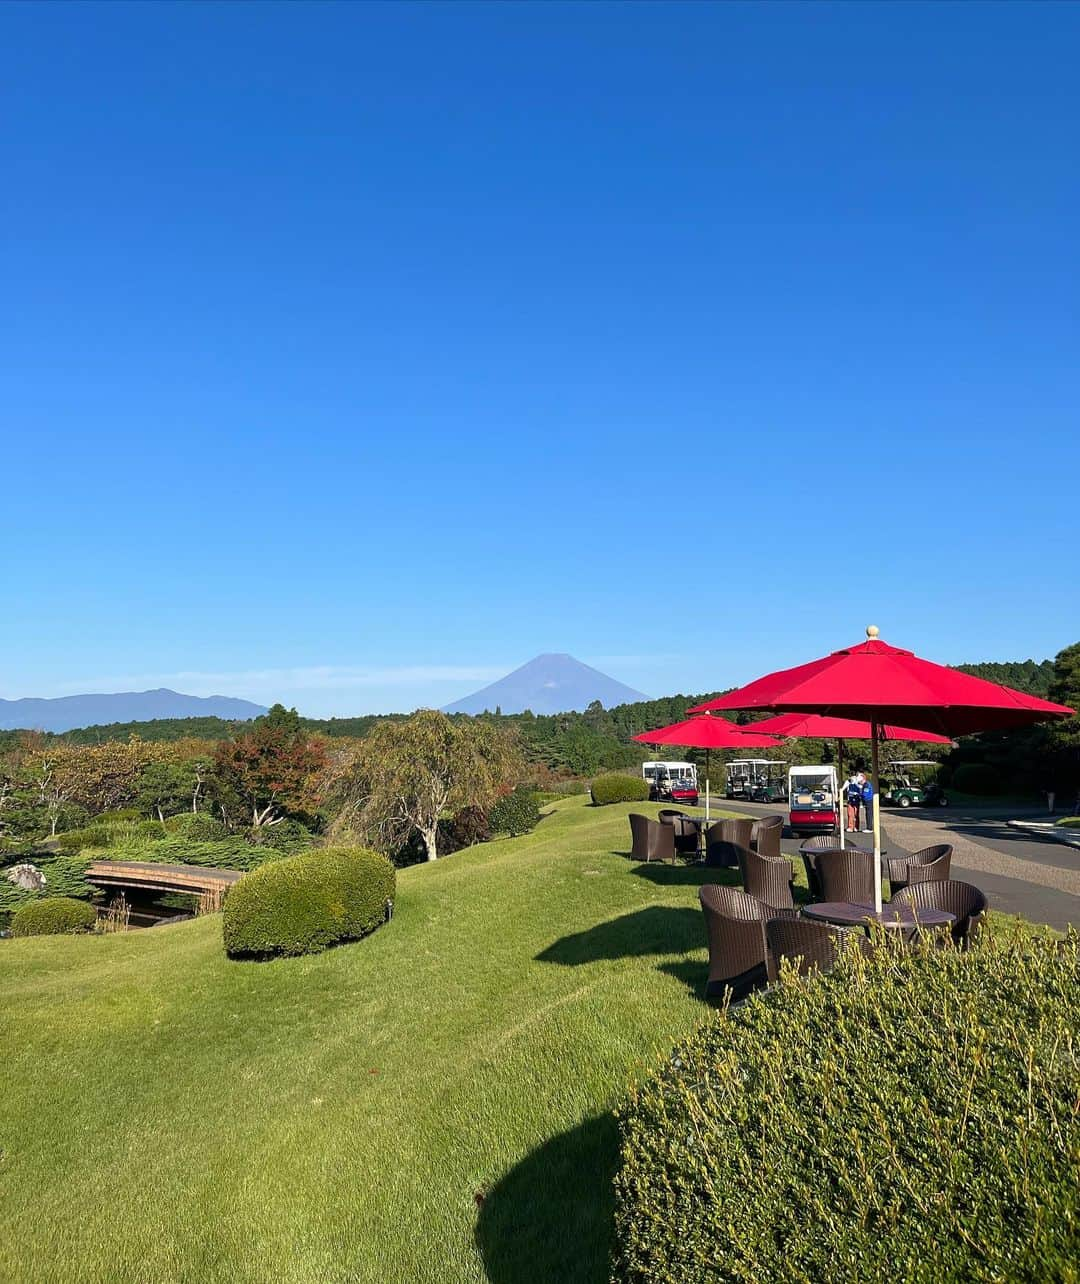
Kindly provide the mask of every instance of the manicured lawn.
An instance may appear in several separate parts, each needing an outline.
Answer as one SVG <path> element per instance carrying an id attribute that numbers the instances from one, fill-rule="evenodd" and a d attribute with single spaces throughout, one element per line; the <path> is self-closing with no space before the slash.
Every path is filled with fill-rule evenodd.
<path id="1" fill-rule="evenodd" d="M 558 802 L 533 836 L 493 843 L 400 874 L 396 917 L 369 939 L 313 958 L 261 964 L 229 963 L 222 954 L 220 917 L 120 936 L 0 941 L 6 1088 L 0 1101 L 0 1196 L 4 1210 L 0 1278 L 33 1280 L 338 1281 L 568 1281 L 605 1279 L 617 1140 L 610 1112 L 632 1075 L 700 1021 L 706 956 L 696 893 L 700 870 L 635 866 L 627 860 L 629 810 L 657 810 L 641 804 L 594 809 L 581 797 Z"/>

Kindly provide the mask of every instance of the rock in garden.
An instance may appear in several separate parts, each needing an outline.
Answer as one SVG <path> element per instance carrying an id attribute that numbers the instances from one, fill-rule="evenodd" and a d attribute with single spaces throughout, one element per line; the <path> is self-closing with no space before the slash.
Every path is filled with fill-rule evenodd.
<path id="1" fill-rule="evenodd" d="M 7 873 L 8 881 L 21 889 L 28 891 L 41 891 L 45 889 L 47 883 L 47 879 L 44 873 L 31 863 L 21 863 L 12 867 Z"/>

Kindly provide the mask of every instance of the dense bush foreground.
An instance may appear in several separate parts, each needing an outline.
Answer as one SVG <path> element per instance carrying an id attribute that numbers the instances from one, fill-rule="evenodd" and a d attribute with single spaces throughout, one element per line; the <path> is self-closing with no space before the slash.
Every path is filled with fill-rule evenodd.
<path id="1" fill-rule="evenodd" d="M 616 1280 L 679 1284 L 717 1280 L 804 1281 L 1076 1280 L 1080 1255 L 1080 1044 L 1078 939 L 1064 943 L 1031 939 L 995 946 L 991 941 L 967 955 L 949 951 L 848 959 L 830 978 L 790 979 L 780 990 L 714 1019 L 681 1045 L 664 1069 L 637 1091 L 623 1118 L 623 1168 L 618 1178 Z"/>

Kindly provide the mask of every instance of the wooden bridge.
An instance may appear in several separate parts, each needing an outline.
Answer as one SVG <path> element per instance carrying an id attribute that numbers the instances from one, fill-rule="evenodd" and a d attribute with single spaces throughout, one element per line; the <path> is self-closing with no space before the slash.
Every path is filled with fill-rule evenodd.
<path id="1" fill-rule="evenodd" d="M 99 860 L 92 863 L 86 871 L 86 879 L 96 886 L 107 888 L 127 888 L 201 895 L 212 893 L 222 894 L 244 876 L 243 872 L 229 869 L 143 862 Z"/>

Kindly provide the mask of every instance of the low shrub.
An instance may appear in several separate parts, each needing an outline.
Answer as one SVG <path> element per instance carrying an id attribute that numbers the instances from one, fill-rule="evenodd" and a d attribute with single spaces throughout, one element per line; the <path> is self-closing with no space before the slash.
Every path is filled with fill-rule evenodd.
<path id="1" fill-rule="evenodd" d="M 292 819 L 285 819 L 272 826 L 261 826 L 251 832 L 250 837 L 252 842 L 276 852 L 291 855 L 311 848 L 318 841 L 315 835 L 300 822 Z"/>
<path id="2" fill-rule="evenodd" d="M 678 1047 L 660 1071 L 635 1090 L 621 1114 L 622 1168 L 616 1180 L 616 1238 L 613 1279 L 654 1284 L 700 1284 L 739 1280 L 867 1282 L 894 1279 L 920 1284 L 963 1279 L 1031 1281 L 1072 1280 L 1080 1253 L 1080 1183 L 1065 1177 L 1080 1161 L 1078 986 L 1080 982 L 1080 937 L 1064 940 L 1016 937 L 1001 945 L 984 938 L 973 951 L 879 949 L 870 960 L 849 951 L 831 975 L 799 978 L 786 969 L 777 988 L 713 1019 Z"/>
<path id="3" fill-rule="evenodd" d="M 490 810 L 488 817 L 491 832 L 513 836 L 531 832 L 541 819 L 537 794 L 526 786 L 518 786 L 510 793 L 499 799 Z"/>
<path id="4" fill-rule="evenodd" d="M 62 851 L 76 852 L 88 848 L 105 848 L 139 839 L 149 839 L 163 836 L 167 830 L 160 821 L 140 818 L 136 814 L 135 820 L 124 817 L 114 819 L 99 817 L 83 828 L 70 830 L 56 835 L 56 841 Z"/>
<path id="5" fill-rule="evenodd" d="M 594 805 L 605 805 L 630 802 L 647 801 L 649 797 L 649 784 L 644 778 L 627 775 L 611 774 L 598 777 L 593 782 L 591 792 Z"/>
<path id="6" fill-rule="evenodd" d="M 462 808 L 450 818 L 440 820 L 438 828 L 438 850 L 441 855 L 446 855 L 489 840 L 492 835 L 488 817 L 481 807 L 467 806 Z"/>
<path id="7" fill-rule="evenodd" d="M 25 904 L 47 898 L 74 898 L 88 901 L 100 895 L 97 889 L 86 880 L 85 873 L 91 857 L 82 853 L 61 853 L 51 857 L 35 856 L 33 862 L 45 877 L 46 885 L 42 892 L 23 889 L 8 881 L 7 877 L 0 877 L 0 912 L 10 912 Z"/>
<path id="8" fill-rule="evenodd" d="M 165 829 L 169 834 L 195 841 L 221 841 L 230 837 L 229 831 L 221 820 L 206 812 L 186 812 L 169 817 L 165 823 Z"/>
<path id="9" fill-rule="evenodd" d="M 11 920 L 10 930 L 13 937 L 67 934 L 93 930 L 97 917 L 95 909 L 87 902 L 65 897 L 54 896 L 37 899 L 24 904 L 15 910 Z"/>
<path id="10" fill-rule="evenodd" d="M 395 871 L 390 861 L 376 852 L 360 848 L 332 848 L 315 850 L 268 864 L 244 877 L 228 894 L 223 911 L 223 933 L 226 952 L 231 957 L 265 958 L 316 953 L 336 943 L 362 938 L 383 922 L 395 892 Z"/>
<path id="11" fill-rule="evenodd" d="M 958 792 L 982 796 L 993 796 L 1003 792 L 1003 782 L 1000 772 L 990 763 L 968 763 L 957 766 L 952 776 L 951 787 Z"/>

